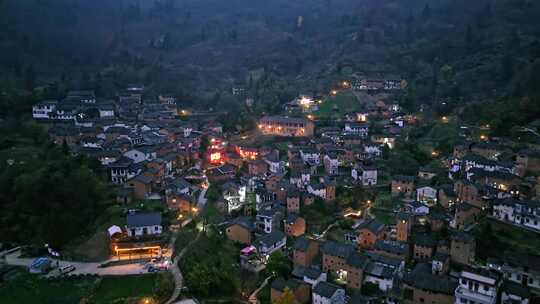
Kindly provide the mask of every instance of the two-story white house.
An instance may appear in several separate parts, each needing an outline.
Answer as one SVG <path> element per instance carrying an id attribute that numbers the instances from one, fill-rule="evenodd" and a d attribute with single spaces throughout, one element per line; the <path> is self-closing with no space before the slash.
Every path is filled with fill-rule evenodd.
<path id="1" fill-rule="evenodd" d="M 375 166 L 367 165 L 361 164 L 363 165 L 358 165 L 354 167 L 351 171 L 351 175 L 354 180 L 358 181 L 364 186 L 374 186 L 377 184 L 378 176 L 378 172 L 376 167 Z"/>
<path id="2" fill-rule="evenodd" d="M 284 172 L 284 162 L 280 161 L 279 154 L 277 153 L 271 153 L 263 157 L 264 162 L 268 163 L 268 168 L 270 172 L 275 173 L 280 173 Z"/>
<path id="3" fill-rule="evenodd" d="M 50 119 L 52 113 L 55 113 L 58 102 L 59 101 L 53 100 L 46 100 L 33 105 L 32 110 L 32 115 L 34 119 Z"/>
<path id="4" fill-rule="evenodd" d="M 284 211 L 280 208 L 276 207 L 269 208 L 267 209 L 263 207 L 258 212 L 256 216 L 256 227 L 261 231 L 267 234 L 279 229 L 284 215 Z"/>
<path id="5" fill-rule="evenodd" d="M 476 270 L 466 271 L 460 272 L 459 284 L 455 291 L 455 304 L 469 303 L 488 304 L 493 304 L 497 303 L 498 292 L 501 282 L 500 275 L 489 270 L 481 269 Z"/>
<path id="6" fill-rule="evenodd" d="M 330 175 L 337 175 L 339 172 L 339 160 L 336 154 L 334 153 L 330 153 L 326 155 L 325 155 L 323 160 L 326 173 Z"/>
<path id="7" fill-rule="evenodd" d="M 115 116 L 114 105 L 110 104 L 100 104 L 102 105 L 98 105 L 98 109 L 100 118 L 114 118 Z"/>
<path id="8" fill-rule="evenodd" d="M 264 235 L 255 240 L 254 245 L 257 250 L 258 254 L 262 256 L 266 261 L 271 254 L 277 251 L 282 250 L 286 245 L 286 236 L 281 230 L 276 230 L 271 233 Z"/>
<path id="9" fill-rule="evenodd" d="M 311 182 L 307 187 L 307 192 L 315 196 L 319 197 L 323 199 L 326 199 L 326 189 L 325 185 L 319 182 Z"/>
<path id="10" fill-rule="evenodd" d="M 365 123 L 346 123 L 344 127 L 343 132 L 345 134 L 349 134 L 358 135 L 364 138 L 368 137 L 369 129 L 369 124 Z"/>
<path id="11" fill-rule="evenodd" d="M 314 164 L 319 165 L 321 162 L 321 157 L 320 152 L 314 149 L 310 148 L 305 148 L 307 149 L 301 149 L 300 152 L 300 156 L 304 162 L 311 164 Z"/>
<path id="12" fill-rule="evenodd" d="M 436 204 L 437 203 L 438 195 L 438 190 L 432 187 L 426 186 L 424 187 L 417 188 L 416 192 L 417 196 L 417 201 L 419 201 L 427 204 L 431 206 Z"/>
<path id="13" fill-rule="evenodd" d="M 524 201 L 513 199 L 504 199 L 502 200 L 498 200 L 493 203 L 493 207 L 492 216 L 501 221 L 507 222 L 517 226 L 528 228 L 533 230 L 540 231 L 540 203 L 533 201 Z"/>

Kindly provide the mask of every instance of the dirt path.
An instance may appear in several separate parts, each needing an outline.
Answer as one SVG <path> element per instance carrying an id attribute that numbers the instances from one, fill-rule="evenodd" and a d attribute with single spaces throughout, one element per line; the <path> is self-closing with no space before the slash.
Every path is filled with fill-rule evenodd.
<path id="1" fill-rule="evenodd" d="M 250 304 L 258 304 L 259 302 L 259 300 L 257 298 L 258 293 L 267 285 L 269 281 L 273 276 L 268 276 L 263 282 L 249 297 L 248 300 Z"/>
<path id="2" fill-rule="evenodd" d="M 199 233 L 196 238 L 183 248 L 177 256 L 173 259 L 172 264 L 170 270 L 174 278 L 175 284 L 175 288 L 169 300 L 164 303 L 167 304 L 171 304 L 175 302 L 180 295 L 181 291 L 183 288 L 183 277 L 178 264 L 179 261 L 187 251 L 191 245 L 198 241 L 203 233 Z M 170 246 L 174 249 L 174 244 L 177 236 L 171 237 Z"/>

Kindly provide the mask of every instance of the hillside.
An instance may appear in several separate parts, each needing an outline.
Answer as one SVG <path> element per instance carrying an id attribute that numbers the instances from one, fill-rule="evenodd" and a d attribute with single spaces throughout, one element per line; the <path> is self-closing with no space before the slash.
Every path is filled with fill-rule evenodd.
<path id="1" fill-rule="evenodd" d="M 538 40 L 540 4 L 529 0 L 434 1 L 314 0 L 307 3 L 282 0 L 264 1 L 171 0 L 153 1 L 127 0 L 113 2 L 104 0 L 88 1 L 79 0 L 29 1 L 2 0 L 0 4 L 0 24 L 5 31 L 0 36 L 0 67 L 4 72 L 3 87 L 33 87 L 54 81 L 62 82 L 67 86 L 90 87 L 98 82 L 106 95 L 125 82 L 143 82 L 158 89 L 170 91 L 178 95 L 198 95 L 203 91 L 229 88 L 234 85 L 249 85 L 250 72 L 264 70 L 267 76 L 288 80 L 293 89 L 300 92 L 299 86 L 319 90 L 327 85 L 321 83 L 347 76 L 351 71 L 372 75 L 389 74 L 400 75 L 411 84 L 402 102 L 411 106 L 448 99 L 456 103 L 510 95 L 527 95 L 532 77 L 537 74 L 540 45 Z"/>

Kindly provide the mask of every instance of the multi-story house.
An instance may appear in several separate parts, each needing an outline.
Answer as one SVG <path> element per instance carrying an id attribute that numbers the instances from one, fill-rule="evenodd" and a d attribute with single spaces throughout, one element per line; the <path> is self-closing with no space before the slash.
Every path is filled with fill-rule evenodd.
<path id="1" fill-rule="evenodd" d="M 337 175 L 339 172 L 339 160 L 337 154 L 333 153 L 329 153 L 324 156 L 323 160 L 326 173 L 330 175 Z"/>
<path id="2" fill-rule="evenodd" d="M 362 185 L 366 187 L 371 186 L 375 186 L 377 183 L 378 172 L 376 167 L 371 165 L 362 164 L 354 167 L 351 171 L 351 175 L 354 180 L 359 181 Z"/>
<path id="3" fill-rule="evenodd" d="M 523 201 L 512 199 L 504 199 L 502 200 L 498 200 L 493 203 L 493 209 L 492 216 L 501 221 L 507 222 L 517 226 L 523 227 L 534 230 L 540 231 L 540 203 L 533 201 Z"/>
<path id="4" fill-rule="evenodd" d="M 358 135 L 364 138 L 368 138 L 369 128 L 369 124 L 365 123 L 346 123 L 343 129 L 343 134 L 347 134 Z"/>
<path id="5" fill-rule="evenodd" d="M 314 258 L 318 255 L 319 251 L 319 243 L 318 241 L 301 236 L 301 237 L 297 238 L 294 244 L 293 249 L 293 264 L 303 266 L 305 267 L 310 266 L 313 262 Z"/>
<path id="6" fill-rule="evenodd" d="M 437 195 L 438 191 L 435 188 L 427 186 L 423 186 L 425 187 L 421 187 L 416 190 L 417 200 L 418 201 L 428 204 L 430 206 L 436 205 L 438 196 Z"/>
<path id="7" fill-rule="evenodd" d="M 288 137 L 309 137 L 313 136 L 314 132 L 314 123 L 309 120 L 301 118 L 295 118 L 280 116 L 267 116 L 260 119 L 258 124 L 258 128 L 261 133 L 265 135 L 290 136 Z"/>
<path id="8" fill-rule="evenodd" d="M 50 119 L 53 113 L 55 113 L 57 105 L 58 105 L 58 101 L 54 100 L 46 100 L 33 105 L 32 110 L 32 115 L 34 119 Z"/>
<path id="9" fill-rule="evenodd" d="M 540 290 L 540 257 L 536 255 L 514 252 L 508 252 L 508 254 L 504 254 L 503 264 L 501 267 L 506 279 L 530 288 L 538 293 Z"/>
<path id="10" fill-rule="evenodd" d="M 396 196 L 402 194 L 408 197 L 412 196 L 415 186 L 415 180 L 414 176 L 409 176 L 397 175 L 393 177 L 391 184 L 391 192 L 393 196 Z"/>
<path id="11" fill-rule="evenodd" d="M 264 233 L 268 234 L 274 231 L 279 230 L 284 215 L 284 211 L 282 207 L 275 204 L 271 204 L 270 206 L 265 207 L 258 211 L 256 218 L 256 228 Z"/>
<path id="12" fill-rule="evenodd" d="M 348 288 L 356 289 L 360 289 L 364 278 L 364 270 L 369 260 L 366 256 L 362 255 L 355 250 L 354 246 L 347 244 L 339 243 L 332 241 L 326 241 L 321 247 L 323 266 L 323 271 L 331 271 L 340 280 L 346 283 Z"/>
<path id="13" fill-rule="evenodd" d="M 450 258 L 452 262 L 464 265 L 469 265 L 474 262 L 475 257 L 476 245 L 475 237 L 471 235 L 462 231 L 457 231 L 451 235 Z"/>
<path id="14" fill-rule="evenodd" d="M 477 269 L 475 270 L 465 270 L 460 273 L 459 284 L 455 291 L 456 304 L 467 303 L 489 304 L 493 304 L 497 303 L 498 291 L 502 281 L 500 275 L 492 271 L 481 269 Z"/>
<path id="15" fill-rule="evenodd" d="M 307 163 L 319 165 L 321 161 L 321 157 L 320 152 L 312 148 L 302 148 L 300 151 L 300 156 L 303 161 Z"/>
<path id="16" fill-rule="evenodd" d="M 256 239 L 253 244 L 257 250 L 257 251 L 266 261 L 271 254 L 279 250 L 282 250 L 286 245 L 286 235 L 282 232 L 278 230 L 275 230 Z"/>

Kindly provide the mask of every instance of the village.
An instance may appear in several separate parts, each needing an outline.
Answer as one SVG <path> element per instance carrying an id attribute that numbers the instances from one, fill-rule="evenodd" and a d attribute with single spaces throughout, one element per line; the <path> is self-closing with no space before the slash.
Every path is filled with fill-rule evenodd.
<path id="1" fill-rule="evenodd" d="M 222 247 L 213 254 L 234 256 L 233 274 L 243 273 L 241 280 L 250 282 L 233 293 L 235 301 L 254 303 L 311 303 L 315 304 L 394 303 L 533 303 L 540 293 L 540 162 L 540 145 L 520 146 L 510 139 L 490 137 L 490 126 L 466 126 L 454 115 L 436 117 L 424 106 L 412 113 L 405 112 L 392 94 L 406 85 L 405 81 L 390 77 L 385 79 L 345 79 L 329 92 L 318 96 L 303 95 L 284 105 L 281 113 L 259 117 L 253 130 L 240 133 L 225 132 L 212 111 L 204 112 L 179 106 L 175 97 L 167 95 L 146 96 L 144 85 L 128 85 L 113 101 L 104 101 L 92 91 L 70 91 L 64 100 L 46 100 L 34 105 L 32 115 L 34 120 L 47 127 L 50 138 L 58 145 L 67 146 L 72 154 L 96 159 L 107 172 L 109 184 L 115 189 L 117 205 L 125 210 L 123 220 L 109 223 L 107 231 L 109 256 L 105 262 L 91 268 L 73 261 L 60 265 L 66 274 L 126 275 L 170 271 L 174 275 L 175 289 L 167 304 L 180 299 L 219 297 L 219 291 L 210 288 L 204 296 L 198 291 L 192 275 L 186 274 L 184 258 L 204 260 L 204 254 L 197 251 L 197 243 L 206 238 L 221 238 Z M 457 134 L 447 151 L 416 141 L 423 124 L 433 129 L 455 127 Z M 424 159 L 423 164 L 408 170 L 409 163 L 396 161 L 402 145 L 417 146 Z M 54 265 L 55 255 L 51 259 L 24 260 L 31 272 L 45 273 Z M 360 104 L 349 111 L 334 102 L 349 95 Z M 363 93 L 384 92 L 361 103 Z M 12 263 L 22 263 L 14 257 Z"/>

